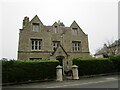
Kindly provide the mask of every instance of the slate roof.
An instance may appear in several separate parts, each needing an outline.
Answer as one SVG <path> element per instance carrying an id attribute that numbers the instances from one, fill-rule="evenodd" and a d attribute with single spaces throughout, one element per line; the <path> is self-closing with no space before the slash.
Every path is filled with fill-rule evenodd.
<path id="1" fill-rule="evenodd" d="M 71 29 L 70 27 L 64 27 L 66 26 L 62 23 L 58 24 L 60 25 L 60 29 L 64 32 L 62 33 L 65 34 L 65 32 Z M 52 27 L 53 26 L 45 26 L 45 28 L 49 31 Z M 56 21 L 56 23 L 57 23 L 57 22 Z"/>
<path id="2" fill-rule="evenodd" d="M 108 51 L 108 47 L 104 47 L 100 49 L 95 55 L 100 55 L 106 53 L 108 53 L 109 49 Z"/>

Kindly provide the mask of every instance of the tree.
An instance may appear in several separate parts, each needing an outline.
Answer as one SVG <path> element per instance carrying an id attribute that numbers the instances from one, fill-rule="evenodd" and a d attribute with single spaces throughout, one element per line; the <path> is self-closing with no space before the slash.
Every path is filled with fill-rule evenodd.
<path id="1" fill-rule="evenodd" d="M 115 41 L 111 40 L 112 41 L 107 41 L 105 44 L 107 45 L 108 51 L 108 55 L 110 56 L 114 56 L 118 54 L 118 40 Z"/>

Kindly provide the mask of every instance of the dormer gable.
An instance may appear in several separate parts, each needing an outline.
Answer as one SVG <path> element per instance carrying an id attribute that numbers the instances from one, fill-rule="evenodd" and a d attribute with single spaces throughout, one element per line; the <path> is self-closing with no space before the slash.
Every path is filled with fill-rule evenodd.
<path id="1" fill-rule="evenodd" d="M 44 25 L 43 24 L 37 15 L 30 21 L 31 28 L 32 26 L 32 31 L 37 32 L 41 31 L 43 29 Z"/>
<path id="2" fill-rule="evenodd" d="M 31 23 L 40 23 L 42 26 L 43 24 L 37 15 L 36 14 L 30 22 Z"/>
<path id="3" fill-rule="evenodd" d="M 51 26 L 58 26 L 58 23 L 56 22 Z"/>
<path id="4" fill-rule="evenodd" d="M 71 30 L 74 35 L 77 35 L 80 30 L 83 34 L 87 35 L 82 31 L 82 30 L 78 24 L 77 24 L 75 20 L 74 20 L 72 24 L 70 26 Z"/>
<path id="5" fill-rule="evenodd" d="M 52 26 L 53 33 L 58 33 L 59 27 L 59 25 L 56 21 Z"/>
<path id="6" fill-rule="evenodd" d="M 52 56 L 56 55 L 61 56 L 69 56 L 65 50 L 62 46 L 63 45 L 59 44 L 52 54 Z"/>
<path id="7" fill-rule="evenodd" d="M 74 20 L 72 24 L 69 26 L 72 28 L 80 28 L 78 24 L 77 24 L 75 20 Z"/>

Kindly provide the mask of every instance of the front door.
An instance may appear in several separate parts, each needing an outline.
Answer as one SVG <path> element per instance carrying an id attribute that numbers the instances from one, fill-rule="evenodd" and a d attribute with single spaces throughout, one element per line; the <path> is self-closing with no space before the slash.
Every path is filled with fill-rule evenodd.
<path id="1" fill-rule="evenodd" d="M 56 59 L 57 60 L 59 61 L 59 65 L 63 67 L 63 75 L 64 73 L 64 57 L 62 56 L 57 56 Z"/>

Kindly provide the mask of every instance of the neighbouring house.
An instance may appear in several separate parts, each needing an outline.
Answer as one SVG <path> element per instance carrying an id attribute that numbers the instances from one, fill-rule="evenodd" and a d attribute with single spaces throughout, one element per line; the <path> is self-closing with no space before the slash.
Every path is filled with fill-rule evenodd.
<path id="1" fill-rule="evenodd" d="M 120 55 L 120 39 L 117 40 L 113 43 L 111 45 L 110 44 L 108 48 L 109 50 L 109 55 Z"/>
<path id="2" fill-rule="evenodd" d="M 23 21 L 23 26 L 21 30 L 20 28 L 19 38 L 18 55 L 18 60 L 30 60 L 47 59 L 55 59 L 59 60 L 60 64 L 61 65 L 62 65 L 64 70 L 68 70 L 71 69 L 72 63 L 72 58 L 75 58 L 90 57 L 88 41 L 88 35 L 83 32 L 83 31 L 78 24 L 74 21 L 73 22 L 70 26 L 71 27 L 66 27 L 63 23 L 59 21 L 54 23 L 53 25 L 49 26 L 44 25 L 38 17 L 37 15 L 30 21 L 29 22 L 29 17 L 26 16 Z"/>
<path id="3" fill-rule="evenodd" d="M 93 55 L 97 58 L 102 58 L 106 55 L 111 56 L 120 55 L 120 39 L 118 40 L 117 40 L 113 43 L 107 46 L 108 45 L 104 44 L 104 47 L 97 51 L 96 54 Z"/>
<path id="4" fill-rule="evenodd" d="M 103 58 L 104 56 L 104 55 L 108 54 L 109 50 L 106 44 L 104 44 L 104 46 L 93 55 L 97 58 Z"/>

